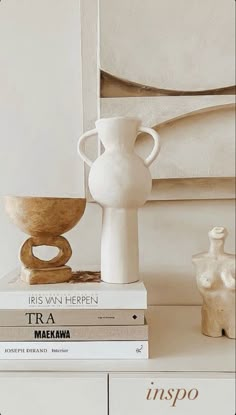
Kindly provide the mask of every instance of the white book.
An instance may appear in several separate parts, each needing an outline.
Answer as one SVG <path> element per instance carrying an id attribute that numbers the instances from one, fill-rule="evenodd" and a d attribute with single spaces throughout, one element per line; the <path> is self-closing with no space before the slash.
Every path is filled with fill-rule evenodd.
<path id="1" fill-rule="evenodd" d="M 21 280 L 19 270 L 0 278 L 0 309 L 92 309 L 147 309 L 147 292 L 143 282 L 139 281 L 131 284 L 109 284 L 101 282 L 84 282 L 36 285 L 29 285 Z"/>
<path id="2" fill-rule="evenodd" d="M 97 341 L 63 342 L 0 342 L 0 360 L 51 360 L 55 359 L 60 360 L 77 359 L 82 360 L 117 359 L 148 359 L 148 341 Z"/>

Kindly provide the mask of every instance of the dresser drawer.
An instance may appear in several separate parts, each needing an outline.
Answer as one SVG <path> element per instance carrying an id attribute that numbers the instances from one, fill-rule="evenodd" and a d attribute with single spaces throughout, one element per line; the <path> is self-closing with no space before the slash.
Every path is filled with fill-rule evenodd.
<path id="1" fill-rule="evenodd" d="M 110 415 L 155 415 L 159 414 L 164 415 L 198 415 L 201 413 L 206 414 L 223 415 L 234 415 L 235 411 L 234 379 L 233 375 L 200 374 L 192 373 L 170 374 L 166 375 L 157 373 L 137 374 L 111 374 L 109 378 L 109 391 L 110 389 L 109 401 Z"/>
<path id="2" fill-rule="evenodd" d="M 103 374 L 83 374 L 61 373 L 37 373 L 21 373 L 0 373 L 0 415 L 77 415 L 81 414 L 86 415 L 94 415 L 96 407 L 96 415 L 107 415 L 107 375 Z"/>

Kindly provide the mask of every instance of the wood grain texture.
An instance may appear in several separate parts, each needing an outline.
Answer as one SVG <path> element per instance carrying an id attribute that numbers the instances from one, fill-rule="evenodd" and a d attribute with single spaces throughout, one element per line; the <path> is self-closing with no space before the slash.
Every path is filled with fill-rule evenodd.
<path id="1" fill-rule="evenodd" d="M 21 279 L 25 282 L 30 285 L 45 284 L 51 284 L 67 282 L 71 279 L 72 271 L 70 267 L 65 265 L 60 267 L 45 268 L 39 269 L 37 268 L 33 269 L 22 267 L 21 274 Z"/>
<path id="2" fill-rule="evenodd" d="M 100 97 L 103 98 L 128 97 L 137 97 L 160 96 L 192 96 L 215 95 L 234 95 L 236 91 L 236 86 L 228 86 L 219 88 L 200 90 L 179 90 L 167 89 L 159 88 L 141 84 L 124 79 L 119 78 L 100 69 Z"/>
<path id="3" fill-rule="evenodd" d="M 5 196 L 5 208 L 8 215 L 12 222 L 24 232 L 29 235 L 37 237 L 58 236 L 67 232 L 73 228 L 80 220 L 84 213 L 86 205 L 86 199 L 82 198 L 51 197 L 23 196 Z"/>
<path id="4" fill-rule="evenodd" d="M 20 251 L 19 256 L 21 262 L 26 268 L 37 269 L 49 268 L 54 267 L 59 267 L 63 266 L 68 262 L 72 255 L 72 250 L 70 245 L 66 238 L 59 236 L 40 236 L 38 237 L 32 237 L 26 240 L 21 247 Z M 58 254 L 50 260 L 43 260 L 34 255 L 33 248 L 40 246 L 49 246 L 53 247 L 58 248 Z"/>

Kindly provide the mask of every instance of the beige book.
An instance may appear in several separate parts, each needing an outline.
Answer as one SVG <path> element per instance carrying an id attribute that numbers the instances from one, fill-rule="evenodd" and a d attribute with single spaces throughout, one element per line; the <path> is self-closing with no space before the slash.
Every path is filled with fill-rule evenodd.
<path id="1" fill-rule="evenodd" d="M 48 309 L 44 310 L 35 310 L 0 310 L 0 327 L 27 326 L 31 327 L 50 326 L 86 326 L 93 325 L 91 326 L 100 325 L 98 326 L 107 325 L 140 325 L 144 324 L 144 310 L 111 310 L 107 309 L 103 310 L 98 310 L 70 309 L 64 310 L 60 309 L 52 310 Z"/>
<path id="2" fill-rule="evenodd" d="M 148 340 L 148 324 L 143 325 L 123 326 L 75 326 L 51 327 L 53 326 L 45 327 L 0 327 L 0 341 L 7 342 L 15 342 L 24 341 L 28 342 L 33 341 L 93 341 L 115 340 Z"/>

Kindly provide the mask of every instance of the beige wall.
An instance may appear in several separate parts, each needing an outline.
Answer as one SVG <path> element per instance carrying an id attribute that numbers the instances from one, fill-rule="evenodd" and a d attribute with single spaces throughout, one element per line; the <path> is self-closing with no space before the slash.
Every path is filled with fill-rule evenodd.
<path id="1" fill-rule="evenodd" d="M 232 252 L 235 251 L 234 240 L 234 215 L 235 209 L 234 202 L 229 200 L 219 201 L 213 200 L 194 201 L 181 201 L 149 202 L 140 213 L 140 235 L 141 269 L 144 275 L 149 295 L 149 304 L 199 304 L 200 298 L 196 287 L 194 270 L 191 261 L 191 255 L 208 249 L 208 231 L 214 226 L 223 226 L 227 227 L 230 233 L 226 242 L 226 249 Z"/>
<path id="2" fill-rule="evenodd" d="M 53 0 L 12 0 L 0 2 L 0 162 L 0 198 L 5 194 L 72 195 L 83 194 L 83 169 L 76 152 L 77 139 L 81 131 L 80 112 L 81 108 L 80 47 L 79 2 L 75 0 L 61 1 Z M 24 237 L 16 228 L 8 224 L 1 198 L 0 209 L 0 238 L 1 254 L 0 275 L 17 265 L 17 250 Z"/>

